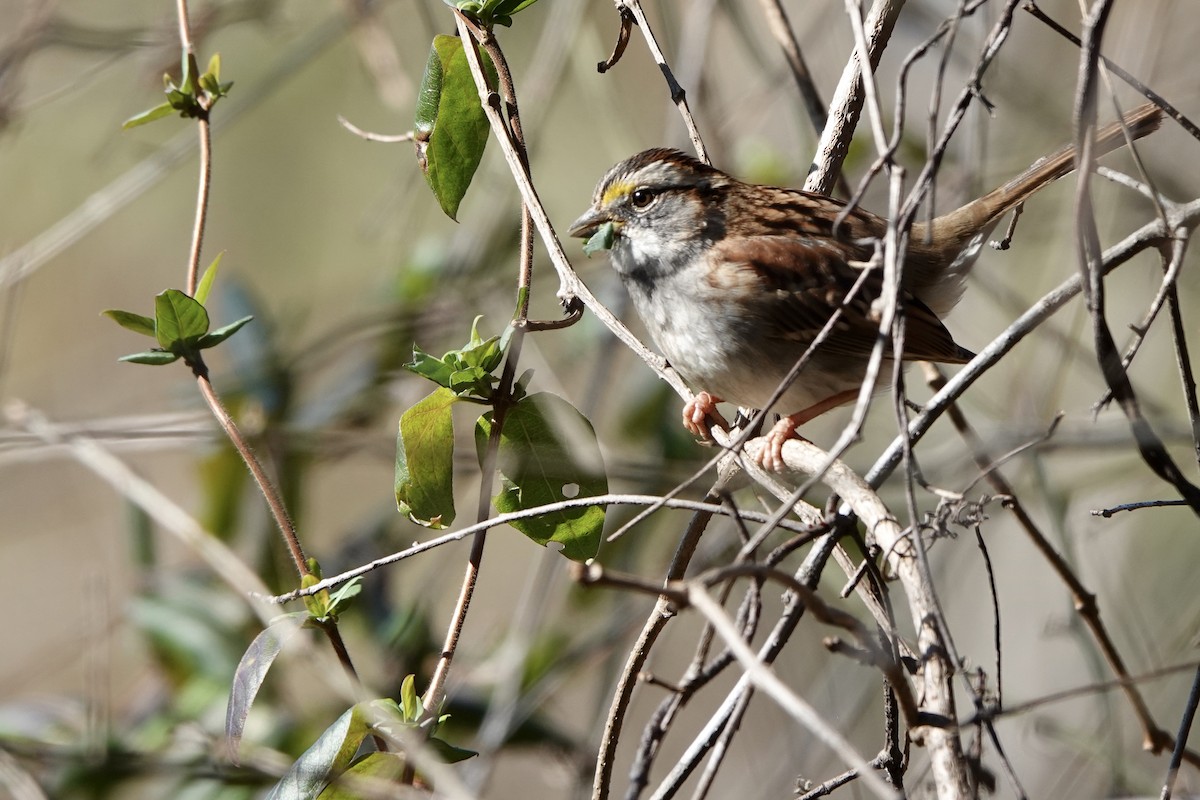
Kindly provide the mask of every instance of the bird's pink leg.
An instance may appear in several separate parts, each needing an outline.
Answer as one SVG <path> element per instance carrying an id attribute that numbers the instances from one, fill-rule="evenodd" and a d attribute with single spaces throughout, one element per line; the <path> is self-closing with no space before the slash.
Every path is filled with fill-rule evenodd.
<path id="1" fill-rule="evenodd" d="M 855 400 L 859 394 L 858 390 L 847 390 L 825 399 L 799 412 L 781 418 L 765 436 L 764 446 L 759 455 L 758 460 L 765 469 L 775 472 L 782 472 L 785 466 L 782 451 L 784 444 L 793 437 L 800 438 L 796 434 L 797 427 L 835 408 Z"/>
<path id="2" fill-rule="evenodd" d="M 705 440 L 711 439 L 709 422 L 710 418 L 724 428 L 728 430 L 729 424 L 716 408 L 716 404 L 723 401 L 707 392 L 701 391 L 691 400 L 686 403 L 683 409 L 682 416 L 683 425 L 692 435 Z"/>

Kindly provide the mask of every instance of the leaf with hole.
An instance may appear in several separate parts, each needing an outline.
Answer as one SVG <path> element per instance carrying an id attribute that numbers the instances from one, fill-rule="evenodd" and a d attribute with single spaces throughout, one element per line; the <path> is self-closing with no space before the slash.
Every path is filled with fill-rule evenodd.
<path id="1" fill-rule="evenodd" d="M 501 477 L 501 491 L 492 500 L 498 511 L 509 512 L 533 508 L 570 499 L 604 494 L 609 491 L 602 458 L 592 426 L 582 414 L 561 397 L 547 393 L 536 393 L 520 400 L 507 412 L 500 437 L 497 466 Z M 559 510 L 509 524 L 542 546 L 552 542 L 560 544 L 564 555 L 574 560 L 584 561 L 595 556 L 599 548 L 605 513 L 601 506 L 586 506 Z M 476 427 L 476 444 L 481 464 L 492 429 L 494 415 L 490 412 L 479 418 Z"/>

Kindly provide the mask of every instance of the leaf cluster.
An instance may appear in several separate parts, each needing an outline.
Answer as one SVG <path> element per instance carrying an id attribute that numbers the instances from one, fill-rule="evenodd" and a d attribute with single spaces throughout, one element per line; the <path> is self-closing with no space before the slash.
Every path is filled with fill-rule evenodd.
<path id="1" fill-rule="evenodd" d="M 253 316 L 246 316 L 210 332 L 210 316 L 204 305 L 221 259 L 220 255 L 205 272 L 193 297 L 178 289 L 168 289 L 156 295 L 154 318 L 123 310 L 109 309 L 102 312 L 124 328 L 155 339 L 159 345 L 148 350 L 123 356 L 118 360 L 149 365 L 165 365 L 181 359 L 194 369 L 202 369 L 201 351 L 219 345 L 252 320 Z"/>
<path id="2" fill-rule="evenodd" d="M 124 122 L 123 129 L 129 129 L 147 124 L 176 112 L 185 119 L 207 119 L 211 109 L 219 99 L 227 96 L 233 82 L 220 82 L 220 56 L 217 52 L 211 57 L 206 71 L 196 76 L 195 58 L 185 53 L 182 59 L 182 77 L 176 84 L 168 73 L 163 75 L 164 89 L 167 99 L 162 103 L 132 117 Z"/>
<path id="3" fill-rule="evenodd" d="M 495 25 L 510 27 L 512 23 L 512 16 L 533 4 L 536 0 L 442 0 L 447 5 L 457 9 L 479 24 L 489 29 Z"/>

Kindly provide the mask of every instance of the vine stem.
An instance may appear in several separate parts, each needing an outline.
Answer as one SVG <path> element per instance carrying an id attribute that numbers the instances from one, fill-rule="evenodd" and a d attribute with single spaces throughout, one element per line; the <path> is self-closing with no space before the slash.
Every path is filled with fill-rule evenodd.
<path id="1" fill-rule="evenodd" d="M 505 418 L 512 405 L 512 391 L 526 327 L 533 265 L 533 223 L 528 204 L 522 201 L 522 212 L 518 282 L 519 307 L 512 323 L 514 329 L 500 379 L 495 391 L 489 439 L 481 465 L 481 477 L 476 520 L 483 523 L 490 516 L 492 484 L 497 467 L 499 446 Z M 474 534 L 465 572 L 441 654 L 423 698 L 423 704 L 427 714 L 436 715 L 445 698 L 445 686 L 480 572 L 487 532 L 486 527 Z M 485 49 L 496 69 L 507 119 L 504 129 L 514 146 L 522 167 L 528 172 L 528 160 L 511 71 L 504 55 L 491 31 L 477 26 L 457 11 L 456 20 L 464 47 L 473 57 L 468 59 L 473 71 L 480 60 L 477 48 Z M 481 103 L 488 109 L 493 93 L 489 90 L 485 95 L 481 88 Z"/>
<path id="2" fill-rule="evenodd" d="M 202 245 L 206 223 L 212 174 L 211 169 L 211 134 L 204 94 L 200 92 L 197 96 L 204 109 L 204 114 L 197 118 L 200 154 L 199 163 L 200 173 L 197 192 L 196 213 L 187 267 L 186 292 L 189 296 L 194 295 L 197 286 Z M 177 12 L 180 42 L 183 52 L 184 68 L 195 82 L 199 72 L 190 27 L 187 0 L 177 0 Z"/>
<path id="3" fill-rule="evenodd" d="M 205 372 L 201 370 L 196 379 L 200 392 L 218 423 L 245 463 L 266 501 L 272 515 L 283 536 L 297 570 L 301 577 L 310 574 L 305 555 L 293 523 L 280 494 L 215 391 Z"/>

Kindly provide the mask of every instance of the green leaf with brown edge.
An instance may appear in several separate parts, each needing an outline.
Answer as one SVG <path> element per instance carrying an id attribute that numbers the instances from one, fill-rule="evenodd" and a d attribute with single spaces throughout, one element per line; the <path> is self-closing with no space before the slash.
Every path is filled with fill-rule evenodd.
<path id="1" fill-rule="evenodd" d="M 435 528 L 444 528 L 453 522 L 455 516 L 453 490 L 453 429 L 452 408 L 458 397 L 445 387 L 438 389 L 402 414 L 399 426 L 395 467 L 395 494 L 399 511 L 419 524 Z"/>
<path id="2" fill-rule="evenodd" d="M 253 702 L 271 666 L 288 638 L 302 627 L 309 615 L 305 612 L 298 611 L 276 618 L 257 636 L 243 655 L 234 674 L 226 714 L 225 731 L 230 757 L 234 764 L 239 764 L 239 748 L 246 720 Z"/>
<path id="3" fill-rule="evenodd" d="M 169 289 L 155 296 L 156 338 L 161 348 L 180 354 L 186 349 L 193 347 L 209 330 L 209 318 L 204 306 L 180 290 Z"/>
<path id="4" fill-rule="evenodd" d="M 608 486 L 601 455 L 592 426 L 582 414 L 564 399 L 549 393 L 536 393 L 523 398 L 507 412 L 500 438 L 497 464 L 501 479 L 501 491 L 492 499 L 496 509 L 503 513 L 533 508 L 577 497 L 588 497 L 607 493 Z M 577 561 L 584 561 L 595 556 L 600 545 L 605 513 L 601 505 L 564 509 L 509 523 L 538 544 L 559 543 L 565 556 Z M 491 434 L 493 415 L 489 413 L 479 418 L 476 427 L 476 444 L 481 463 Z"/>
<path id="5" fill-rule="evenodd" d="M 151 337 L 155 337 L 155 320 L 149 317 L 131 312 L 115 309 L 107 309 L 101 313 L 109 317 L 122 327 L 137 333 Z"/>
<path id="6" fill-rule="evenodd" d="M 439 35 L 434 38 L 419 92 L 415 120 L 418 162 L 443 211 L 452 219 L 456 219 L 459 207 L 482 157 L 489 136 L 489 124 L 472 77 L 461 38 L 455 36 Z M 496 71 L 486 53 L 480 52 L 481 60 L 491 86 L 497 85 Z"/>

